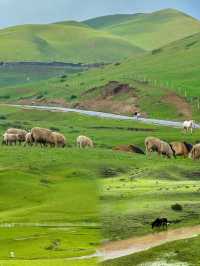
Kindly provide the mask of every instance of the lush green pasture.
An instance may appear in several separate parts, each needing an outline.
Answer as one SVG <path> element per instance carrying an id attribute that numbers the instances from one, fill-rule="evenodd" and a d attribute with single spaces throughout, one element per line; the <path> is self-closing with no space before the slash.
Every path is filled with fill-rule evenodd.
<path id="1" fill-rule="evenodd" d="M 199 246 L 200 242 L 200 237 L 196 237 L 189 239 L 185 240 L 177 241 L 154 248 L 147 251 L 136 254 L 118 259 L 112 261 L 104 262 L 103 265 L 108 266 L 136 266 L 142 265 L 149 266 L 158 266 L 156 265 L 170 266 L 174 265 L 175 266 L 185 266 L 189 265 L 194 266 L 200 266 Z"/>
<path id="2" fill-rule="evenodd" d="M 81 68 L 72 68 L 64 66 L 42 65 L 38 64 L 30 65 L 32 64 L 27 65 L 15 64 L 8 64 L 6 65 L 0 66 L 0 87 L 12 86 L 17 84 L 18 86 L 22 84 L 26 84 L 28 86 L 33 82 L 37 82 L 43 80 L 50 79 L 48 78 L 56 77 L 81 71 Z M 6 96 L 5 94 L 5 98 L 6 100 Z"/>
<path id="3" fill-rule="evenodd" d="M 78 168 L 80 162 L 83 166 L 89 152 L 81 154 L 76 148 L 62 149 L 47 149 L 24 147 L 1 147 L 0 152 L 0 180 L 1 186 L 0 209 L 0 224 L 2 225 L 0 229 L 0 260 L 9 259 L 11 251 L 14 251 L 17 260 L 33 260 L 34 261 L 23 261 L 24 265 L 43 265 L 43 260 L 47 260 L 44 265 L 53 265 L 50 259 L 59 259 L 58 264 L 63 265 L 85 265 L 84 262 L 70 263 L 67 258 L 89 255 L 95 253 L 97 247 L 100 239 L 99 226 L 98 196 L 97 193 L 98 189 L 96 175 L 89 169 L 87 163 L 84 167 Z M 38 125 L 49 127 L 53 126 L 55 130 L 63 129 L 65 123 L 63 115 L 30 111 L 26 112 L 15 109 L 1 108 L 1 132 L 11 126 L 15 126 L 27 128 Z M 17 261 L 13 265 L 23 265 L 21 262 Z M 4 261 L 2 265 L 12 265 Z M 78 159 L 80 154 L 81 161 Z"/>
<path id="4" fill-rule="evenodd" d="M 44 260 L 0 260 L 1 266 L 56 266 L 92 266 L 96 265 L 96 261 L 94 260 L 74 260 L 56 259 L 48 259 Z"/>
<path id="5" fill-rule="evenodd" d="M 174 228 L 191 224 L 198 224 L 200 215 L 200 199 L 199 168 L 198 166 L 192 166 L 177 160 L 176 162 L 163 164 L 153 159 L 149 164 L 146 163 L 142 166 L 134 163 L 132 173 L 127 177 L 121 176 L 117 178 L 109 178 L 103 181 L 104 188 L 102 194 L 102 201 L 104 221 L 104 237 L 107 239 L 117 240 L 135 236 L 152 232 L 151 223 L 153 221 L 158 217 L 166 217 L 172 222 L 169 228 Z M 170 207 L 178 202 L 183 207 L 183 211 L 175 211 Z M 195 172 L 197 174 L 196 181 L 194 177 Z"/>
<path id="6" fill-rule="evenodd" d="M 0 180 L 1 184 L 0 211 L 0 224 L 6 224 L 16 223 L 15 227 L 0 227 L 1 260 L 9 259 L 9 251 L 15 251 L 17 259 L 25 260 L 23 265 L 28 265 L 26 260 L 36 259 L 33 265 L 39 265 L 45 261 L 46 265 L 51 265 L 56 258 L 61 265 L 70 265 L 66 258 L 93 254 L 102 238 L 111 240 L 122 239 L 151 232 L 150 222 L 158 216 L 165 216 L 178 223 L 172 223 L 171 227 L 179 227 L 198 223 L 200 213 L 199 190 L 200 192 L 199 177 L 200 169 L 198 161 L 194 162 L 189 159 L 178 158 L 169 160 L 155 155 L 149 158 L 145 156 L 115 152 L 111 149 L 115 146 L 121 144 L 136 144 L 143 148 L 145 136 L 157 136 L 168 141 L 179 140 L 185 140 L 192 143 L 199 139 L 199 133 L 197 129 L 193 135 L 183 133 L 180 129 L 175 129 L 145 125 L 132 121 L 121 121 L 83 116 L 71 113 L 63 113 L 44 111 L 23 110 L 4 106 L 0 106 L 0 128 L 1 134 L 8 127 L 20 127 L 29 129 L 35 126 L 47 127 L 65 133 L 69 145 L 64 149 L 59 149 L 32 147 L 0 147 Z M 95 145 L 95 149 L 77 150 L 75 142 L 76 138 L 80 133 L 93 138 Z M 183 207 L 183 212 L 176 212 L 171 209 L 173 203 L 180 203 Z M 84 261 L 75 261 L 73 265 L 84 265 Z M 102 223 L 98 222 L 101 215 Z M 51 263 L 47 261 L 53 259 Z M 98 198 L 100 194 L 100 203 Z"/>

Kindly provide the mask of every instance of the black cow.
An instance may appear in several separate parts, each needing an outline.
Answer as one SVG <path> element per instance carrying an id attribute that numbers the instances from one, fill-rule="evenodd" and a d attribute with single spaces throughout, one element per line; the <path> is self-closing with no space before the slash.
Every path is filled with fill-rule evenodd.
<path id="1" fill-rule="evenodd" d="M 152 222 L 151 226 L 152 224 L 152 229 L 157 228 L 161 228 L 162 226 L 163 229 L 167 229 L 168 227 L 168 223 L 169 223 L 167 218 L 158 218 L 153 222 Z"/>

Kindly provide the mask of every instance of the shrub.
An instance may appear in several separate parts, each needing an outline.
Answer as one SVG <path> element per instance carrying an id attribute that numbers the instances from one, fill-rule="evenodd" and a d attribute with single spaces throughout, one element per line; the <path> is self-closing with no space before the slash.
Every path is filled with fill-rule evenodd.
<path id="1" fill-rule="evenodd" d="M 62 74 L 61 79 L 66 79 L 67 77 L 67 75 L 63 75 Z"/>
<path id="2" fill-rule="evenodd" d="M 6 120 L 7 119 L 5 115 L 0 115 L 0 120 Z"/>
<path id="3" fill-rule="evenodd" d="M 9 95 L 2 95 L 1 94 L 0 99 L 10 99 L 11 96 Z"/>
<path id="4" fill-rule="evenodd" d="M 78 98 L 77 97 L 76 95 L 71 95 L 70 98 L 70 100 L 74 100 Z"/>
<path id="5" fill-rule="evenodd" d="M 104 166 L 106 167 L 102 167 L 100 170 L 101 175 L 104 177 L 113 177 L 118 175 L 118 173 L 116 169 L 108 167 Z"/>
<path id="6" fill-rule="evenodd" d="M 177 203 L 171 206 L 171 208 L 172 210 L 177 211 L 182 211 L 183 209 L 182 205 L 181 205 Z"/>
<path id="7" fill-rule="evenodd" d="M 60 132 L 60 129 L 56 127 L 50 127 L 50 130 L 57 132 Z"/>

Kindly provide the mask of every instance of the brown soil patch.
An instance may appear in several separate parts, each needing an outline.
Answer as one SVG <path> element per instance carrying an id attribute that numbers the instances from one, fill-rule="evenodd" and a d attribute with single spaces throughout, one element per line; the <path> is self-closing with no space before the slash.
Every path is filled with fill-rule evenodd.
<path id="1" fill-rule="evenodd" d="M 108 112 L 118 114 L 132 114 L 137 111 L 138 111 L 138 109 L 135 105 L 135 99 L 132 99 L 132 102 L 126 103 L 128 102 L 109 100 L 95 99 L 93 100 L 85 100 L 80 103 L 77 104 L 73 107 L 77 108 L 91 110 L 106 112 Z"/>
<path id="2" fill-rule="evenodd" d="M 23 100 L 19 100 L 18 103 L 24 105 L 47 105 L 45 106 L 51 105 L 61 107 L 69 107 L 69 105 L 65 100 L 61 99 L 21 99 Z"/>
<path id="3" fill-rule="evenodd" d="M 118 114 L 122 114 L 127 115 L 133 114 L 135 112 L 141 112 L 138 106 L 138 98 L 135 92 L 136 88 L 134 88 L 127 84 L 123 84 L 116 81 L 111 81 L 103 86 L 99 87 L 95 87 L 88 90 L 82 94 L 82 99 L 84 99 L 72 107 L 91 110 L 107 112 Z"/>
<path id="4" fill-rule="evenodd" d="M 83 96 L 86 95 L 90 94 L 96 91 L 99 91 L 101 95 L 101 97 L 105 99 L 111 96 L 115 96 L 121 93 L 127 93 L 131 91 L 133 91 L 133 87 L 132 89 L 128 84 L 122 84 L 116 81 L 110 81 L 110 82 L 105 85 L 106 86 L 99 87 L 95 87 L 88 90 L 82 94 Z"/>
<path id="5" fill-rule="evenodd" d="M 182 97 L 173 92 L 168 92 L 166 96 L 163 97 L 163 102 L 170 104 L 175 106 L 179 114 L 181 114 L 184 118 L 188 119 L 192 119 L 192 109 L 191 107 L 184 97 Z"/>

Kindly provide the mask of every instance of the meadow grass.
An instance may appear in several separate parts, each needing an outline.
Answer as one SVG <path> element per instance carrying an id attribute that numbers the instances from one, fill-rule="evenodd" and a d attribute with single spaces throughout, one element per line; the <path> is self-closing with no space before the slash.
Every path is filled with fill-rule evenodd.
<path id="1" fill-rule="evenodd" d="M 12 65 L 4 65 L 0 67 L 0 87 L 15 86 L 17 83 L 19 87 L 19 85 L 24 84 L 28 85 L 34 82 L 36 82 L 49 79 L 53 77 L 59 77 L 61 81 L 62 80 L 61 76 L 65 76 L 72 73 L 81 71 L 83 69 L 79 68 L 75 68 L 66 66 L 57 66 L 49 65 L 51 66 L 45 65 L 36 64 L 32 65 L 30 64 L 28 65 L 14 64 Z M 5 100 L 7 95 L 4 95 Z"/>
<path id="2" fill-rule="evenodd" d="M 67 258 L 93 254 L 102 239 L 113 240 L 122 239 L 151 232 L 150 222 L 158 216 L 165 216 L 178 223 L 172 223 L 171 228 L 181 227 L 187 225 L 194 225 L 198 223 L 200 213 L 199 190 L 199 175 L 200 171 L 199 162 L 181 158 L 173 159 L 160 158 L 156 155 L 149 157 L 128 153 L 114 152 L 112 148 L 121 144 L 135 144 L 144 149 L 144 141 L 145 137 L 152 135 L 168 141 L 178 140 L 193 143 L 198 140 L 199 130 L 195 131 L 193 135 L 184 133 L 179 129 L 149 125 L 133 121 L 122 121 L 91 117 L 70 113 L 63 113 L 44 111 L 28 110 L 1 105 L 0 133 L 2 133 L 9 127 L 18 127 L 30 130 L 34 126 L 47 127 L 65 134 L 69 145 L 64 149 L 58 149 L 34 147 L 8 147 L 2 146 L 0 150 L 0 180 L 1 184 L 0 215 L 0 224 L 17 224 L 11 228 L 1 227 L 0 256 L 1 260 L 9 259 L 9 252 L 13 250 L 16 252 L 16 260 L 28 260 L 35 259 L 39 266 L 42 260 L 59 259 L 62 266 Z M 94 149 L 80 150 L 76 148 L 76 137 L 83 134 L 91 137 L 96 145 Z M 171 204 L 179 203 L 184 207 L 182 212 L 172 211 Z M 40 222 L 43 226 L 33 224 Z M 19 263 L 13 261 L 7 263 Z"/>

